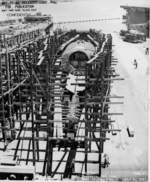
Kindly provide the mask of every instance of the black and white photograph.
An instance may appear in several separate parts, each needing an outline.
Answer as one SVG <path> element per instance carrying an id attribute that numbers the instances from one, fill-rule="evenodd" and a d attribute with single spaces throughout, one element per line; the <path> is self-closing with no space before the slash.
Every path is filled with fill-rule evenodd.
<path id="1" fill-rule="evenodd" d="M 149 182 L 149 115 L 150 111 L 149 102 L 149 77 L 150 73 L 149 64 L 150 59 L 149 55 L 150 41 L 149 33 L 150 17 L 150 0 L 145 0 L 0 0 L 0 181 L 87 181 L 116 182 L 121 181 L 130 182 Z"/>

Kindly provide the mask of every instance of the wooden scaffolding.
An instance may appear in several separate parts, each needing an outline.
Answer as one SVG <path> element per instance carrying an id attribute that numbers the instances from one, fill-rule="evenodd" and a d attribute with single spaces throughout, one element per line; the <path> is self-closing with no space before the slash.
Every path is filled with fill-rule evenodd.
<path id="1" fill-rule="evenodd" d="M 64 43 L 68 41 L 79 33 L 74 30 L 68 32 L 58 31 L 48 35 L 42 36 L 37 36 L 38 32 L 32 33 L 33 40 L 13 49 L 6 48 L 6 51 L 0 53 L 0 116 L 1 142 L 1 150 L 6 150 L 10 142 L 17 142 L 12 149 L 13 160 L 17 160 L 19 164 L 32 164 L 36 169 L 36 173 L 53 177 L 59 175 L 64 178 L 70 178 L 74 175 L 82 176 L 83 175 L 101 176 L 101 169 L 103 165 L 102 157 L 104 142 L 110 139 L 106 137 L 106 132 L 121 131 L 109 128 L 114 121 L 109 116 L 123 113 L 109 113 L 110 97 L 123 98 L 118 96 L 111 96 L 111 83 L 116 80 L 121 80 L 115 73 L 113 65 L 117 63 L 112 58 L 112 39 L 111 35 L 107 35 L 91 30 L 87 33 L 98 41 L 99 45 L 96 56 L 85 66 L 86 77 L 84 86 L 86 87 L 84 96 L 80 96 L 82 111 L 77 123 L 77 129 L 76 136 L 73 140 L 67 137 L 60 137 L 57 133 L 60 127 L 55 123 L 63 123 L 61 127 L 63 130 L 67 128 L 65 124 L 66 120 L 63 117 L 64 111 L 60 110 L 63 106 L 61 100 L 63 89 L 59 89 L 64 85 L 61 80 L 63 76 L 61 58 L 62 49 L 59 47 Z M 95 172 L 90 172 L 90 164 L 95 165 Z M 54 114 L 62 114 L 62 119 L 57 120 Z M 92 154 L 97 156 L 96 160 L 91 159 Z"/>

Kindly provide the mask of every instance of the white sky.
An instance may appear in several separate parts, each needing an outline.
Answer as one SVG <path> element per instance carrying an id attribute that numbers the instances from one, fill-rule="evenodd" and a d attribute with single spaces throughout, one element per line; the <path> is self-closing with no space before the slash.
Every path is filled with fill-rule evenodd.
<path id="1" fill-rule="evenodd" d="M 87 18 L 91 17 L 92 18 L 96 18 L 115 17 L 119 15 L 120 14 L 121 15 L 120 5 L 143 5 L 143 7 L 146 3 L 150 8 L 150 0 L 73 0 L 73 2 L 61 3 L 56 4 L 40 5 L 38 7 L 38 11 L 40 11 L 43 13 L 47 14 L 51 14 L 54 18 L 55 20 L 60 21 L 67 20 Z M 3 20 L 8 19 L 4 12 L 1 12 L 1 6 L 0 9 L 0 20 Z"/>

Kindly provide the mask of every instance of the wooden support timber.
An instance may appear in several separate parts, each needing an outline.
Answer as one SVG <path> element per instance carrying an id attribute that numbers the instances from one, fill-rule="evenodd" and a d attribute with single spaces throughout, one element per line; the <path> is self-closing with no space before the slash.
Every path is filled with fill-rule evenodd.
<path id="1" fill-rule="evenodd" d="M 112 39 L 111 35 L 105 35 L 94 30 L 86 32 L 77 32 L 73 30 L 68 32 L 53 32 L 53 34 L 35 39 L 20 47 L 0 53 L 0 134 L 1 144 L 3 144 L 2 150 L 6 150 L 10 143 L 14 141 L 17 143 L 12 149 L 14 160 L 18 159 L 19 163 L 31 164 L 36 167 L 36 173 L 53 177 L 60 174 L 64 178 L 70 178 L 74 175 L 87 175 L 91 174 L 88 164 L 98 165 L 97 172 L 92 175 L 101 176 L 101 169 L 103 164 L 102 157 L 104 146 L 104 142 L 110 138 L 106 137 L 107 132 L 120 131 L 119 129 L 111 129 L 112 121 L 110 115 L 117 115 L 123 113 L 109 113 L 109 105 L 114 104 L 123 104 L 119 101 L 112 102 L 111 98 L 123 99 L 121 96 L 115 96 L 111 95 L 111 84 L 116 80 L 120 80 L 114 72 L 111 53 L 112 51 Z M 81 76 L 78 71 L 71 70 L 77 77 L 76 82 L 70 84 L 75 88 L 79 85 L 79 87 L 84 87 L 84 91 L 73 94 L 69 96 L 66 87 L 67 80 L 70 80 L 68 70 L 71 66 L 66 65 L 66 58 L 63 54 L 69 45 L 81 40 L 83 42 L 88 40 L 91 44 L 97 48 L 97 53 L 91 59 L 89 58 L 83 68 L 79 68 Z M 97 160 L 91 160 L 90 155 L 97 155 Z M 73 97 L 70 101 L 68 97 Z M 77 82 L 85 82 L 79 84 Z M 97 147 L 93 148 L 94 144 Z"/>

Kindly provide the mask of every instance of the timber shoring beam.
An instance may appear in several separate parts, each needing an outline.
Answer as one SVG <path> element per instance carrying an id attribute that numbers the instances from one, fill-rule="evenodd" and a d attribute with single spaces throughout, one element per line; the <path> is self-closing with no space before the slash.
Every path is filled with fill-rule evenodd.
<path id="1" fill-rule="evenodd" d="M 21 154 L 19 160 L 27 163 L 32 162 L 35 167 L 38 162 L 43 162 L 42 175 L 47 175 L 52 177 L 56 174 L 63 174 L 64 178 L 74 175 L 90 175 L 90 171 L 88 169 L 88 164 L 99 164 L 99 171 L 94 175 L 101 176 L 103 146 L 105 141 L 109 138 L 106 137 L 106 132 L 112 132 L 109 127 L 114 121 L 109 118 L 109 116 L 119 114 L 121 113 L 109 113 L 108 110 L 110 104 L 119 104 L 122 102 L 111 102 L 109 99 L 117 96 L 110 96 L 110 85 L 114 80 L 119 80 L 114 73 L 114 68 L 112 68 L 111 53 L 112 44 L 110 35 L 106 35 L 89 30 L 89 35 L 99 42 L 98 49 L 98 53 L 103 47 L 103 51 L 87 65 L 86 70 L 85 96 L 79 97 L 82 101 L 79 105 L 85 110 L 79 114 L 83 114 L 85 119 L 79 119 L 77 124 L 84 124 L 80 129 L 85 131 L 85 135 L 77 135 L 72 143 L 69 138 L 59 138 L 58 136 L 54 136 L 54 130 L 60 129 L 54 125 L 60 122 L 64 124 L 66 123 L 66 119 L 58 120 L 54 120 L 54 114 L 62 114 L 62 117 L 66 118 L 61 111 L 54 110 L 55 105 L 55 109 L 65 107 L 59 98 L 56 102 L 56 97 L 61 98 L 61 95 L 64 90 L 55 91 L 55 86 L 62 87 L 66 86 L 61 81 L 61 76 L 64 77 L 63 73 L 61 73 L 63 70 L 61 64 L 55 65 L 56 60 L 61 56 L 62 50 L 61 45 L 76 35 L 77 35 L 77 31 L 71 31 L 60 36 L 56 32 L 42 40 L 30 42 L 30 44 L 10 52 L 12 54 L 5 55 L 9 61 L 4 65 L 0 61 L 0 87 L 0 99 L 5 102 L 4 92 L 8 93 L 10 122 L 11 126 L 9 131 L 13 131 L 13 129 L 16 125 L 17 139 L 17 145 L 14 152 L 14 159 L 16 159 L 19 153 L 27 152 L 26 158 L 22 158 Z M 78 162 L 82 164 L 81 173 L 72 170 L 73 164 Z M 97 161 L 92 161 L 88 159 L 89 153 L 98 154 L 98 157 Z M 59 152 L 63 152 L 61 159 L 56 160 L 54 157 L 56 151 Z M 84 159 L 75 160 L 78 153 L 84 153 Z M 61 163 L 65 163 L 65 170 L 61 173 L 59 170 Z M 2 78 L 2 66 L 6 74 L 7 79 Z M 22 143 L 28 141 L 28 148 L 21 147 Z M 1 116 L 5 119 L 4 108 L 0 107 L 3 115 Z M 5 126 L 2 122 L 1 127 L 3 134 Z M 56 161 L 58 164 L 53 171 L 53 165 Z M 44 142 L 45 145 L 42 149 L 39 143 Z M 96 149 L 91 148 L 93 143 L 97 145 Z M 40 153 L 44 153 L 44 159 L 40 158 Z M 3 89 L 5 85 L 3 81 L 6 81 L 7 89 Z M 67 151 L 69 153 L 67 161 L 65 158 Z M 60 74 L 58 78 L 56 78 L 56 73 Z M 14 85 L 18 87 L 13 90 L 12 89 Z M 72 149 L 72 144 L 76 145 L 76 147 Z M 65 109 L 68 113 L 69 107 Z M 13 93 L 15 93 L 15 97 L 13 99 Z M 62 130 L 67 128 L 63 126 Z M 58 83 L 54 82 L 58 79 Z M 12 117 L 15 121 L 14 125 Z M 79 136 L 80 139 L 76 141 Z"/>

